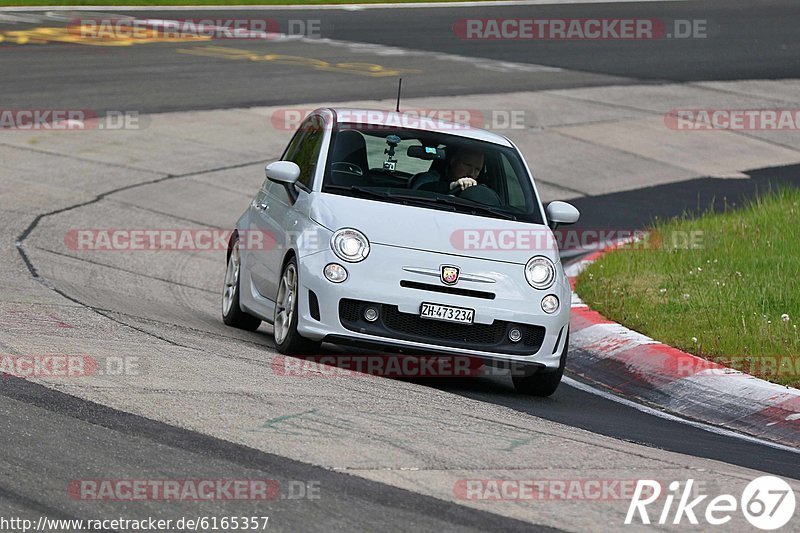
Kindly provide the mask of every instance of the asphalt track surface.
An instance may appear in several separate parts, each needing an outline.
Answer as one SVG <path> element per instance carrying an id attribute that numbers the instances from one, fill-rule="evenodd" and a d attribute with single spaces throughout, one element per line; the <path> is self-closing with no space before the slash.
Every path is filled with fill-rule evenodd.
<path id="1" fill-rule="evenodd" d="M 63 505 L 64 481 L 112 472 L 129 472 L 129 477 L 180 478 L 190 471 L 195 478 L 234 477 L 268 477 L 281 480 L 316 479 L 329 489 L 324 500 L 298 502 L 282 500 L 260 504 L 192 504 L 192 514 L 254 514 L 258 511 L 280 516 L 282 530 L 533 530 L 535 525 L 289 459 L 112 409 L 12 377 L 0 384 L 0 447 L 5 450 L 0 491 L 2 515 L 76 517 L 95 512 L 88 504 Z M 377 10 L 314 13 L 323 20 L 323 37 L 560 68 L 556 71 L 498 73 L 430 56 L 382 56 L 392 67 L 422 70 L 406 83 L 407 96 L 454 95 L 487 92 L 649 82 L 800 77 L 800 49 L 796 29 L 800 6 L 791 0 L 759 3 L 759 9 L 744 9 L 746 2 L 719 2 L 482 8 L 465 9 L 463 16 L 488 17 L 544 16 L 702 18 L 710 20 L 711 37 L 701 42 L 573 43 L 465 43 L 452 37 L 453 10 L 403 10 L 402 18 Z M 266 71 L 257 65 L 176 52 L 185 45 L 156 44 L 114 49 L 50 43 L 46 45 L 0 45 L 0 67 L 5 74 L 0 82 L 3 107 L 129 109 L 150 112 L 357 99 L 392 94 L 395 78 L 329 76 L 284 65 Z M 797 454 L 671 422 L 563 384 L 552 398 L 535 401 L 515 394 L 508 381 L 498 378 L 421 384 L 626 441 L 800 479 L 800 462 Z M 738 202 L 771 183 L 798 183 L 796 167 L 755 172 L 749 182 L 702 179 L 651 189 L 576 199 L 585 226 L 641 227 L 653 217 L 704 209 L 724 196 Z M 268 44 L 270 53 L 287 53 L 335 61 L 341 52 L 313 42 Z M 165 517 L 185 515 L 188 507 L 149 501 L 143 510 Z M 264 44 L 237 43 L 235 47 L 263 51 Z M 263 13 L 245 12 L 218 16 L 264 17 Z M 125 511 L 124 503 L 105 508 L 103 512 Z M 655 205 L 649 201 L 657 193 L 664 200 Z M 297 14 L 269 13 L 277 19 Z M 156 12 L 136 16 L 175 16 Z M 263 336 L 263 347 L 270 349 L 269 336 Z"/>
<path id="2" fill-rule="evenodd" d="M 304 42 L 250 42 L 246 40 L 217 41 L 215 45 L 262 54 L 285 54 L 334 63 L 342 61 L 364 61 L 390 68 L 422 71 L 404 74 L 406 97 L 504 92 L 633 83 L 689 82 L 702 80 L 773 79 L 800 77 L 800 44 L 795 25 L 800 18 L 800 4 L 791 0 L 762 0 L 755 9 L 745 0 L 726 0 L 706 2 L 686 2 L 475 7 L 444 9 L 282 11 L 136 11 L 134 16 L 171 19 L 216 18 L 273 19 L 287 32 L 289 19 L 319 21 L 320 32 Z M 294 65 L 279 65 L 193 55 L 186 50 L 206 46 L 200 43 L 158 43 L 119 48 L 76 45 L 19 45 L 0 42 L 0 69 L 7 74 L 0 85 L 4 99 L 21 107 L 56 106 L 87 109 L 130 109 L 147 112 L 389 98 L 396 93 L 396 76 L 374 77 L 344 73 L 334 76 Z M 653 18 L 670 25 L 675 20 L 705 20 L 707 37 L 685 39 L 562 41 L 491 40 L 473 41 L 458 38 L 452 29 L 457 19 L 466 18 Z M 539 65 L 563 69 L 558 71 L 514 69 L 499 73 L 468 62 L 441 59 L 442 54 L 532 66 Z M 323 39 L 429 52 L 423 56 L 405 53 L 383 55 L 323 44 Z M 64 26 L 65 20 L 102 15 L 83 12 L 63 13 L 61 18 L 28 23 L 4 24 L 0 18 L 0 28 L 15 30 L 35 27 Z"/>
<path id="3" fill-rule="evenodd" d="M 0 508 L 3 516 L 43 515 L 65 519 L 85 518 L 96 513 L 90 505 L 77 511 L 65 511 L 62 503 L 49 504 L 63 499 L 64 487 L 68 480 L 84 478 L 88 472 L 132 469 L 138 479 L 184 479 L 188 471 L 197 479 L 270 479 L 281 483 L 309 479 L 328 489 L 320 500 L 293 500 L 289 496 L 259 505 L 252 502 L 194 502 L 184 507 L 156 501 L 137 511 L 176 520 L 182 516 L 280 516 L 281 524 L 269 528 L 285 531 L 338 531 L 364 530 L 368 524 L 381 525 L 396 531 L 444 530 L 453 531 L 551 531 L 555 530 L 460 506 L 367 480 L 269 454 L 90 403 L 14 378 L 6 378 L 0 400 L 3 417 L 3 445 L 8 463 L 25 465 L 24 474 L 5 480 L 0 489 Z M 125 503 L 121 502 L 102 512 L 107 516 L 124 515 Z M 69 449 L 70 461 L 65 463 L 49 461 L 44 458 L 63 454 Z M 35 496 L 29 496 L 31 483 L 40 484 Z M 25 426 L 25 434 L 21 435 L 13 430 Z"/>

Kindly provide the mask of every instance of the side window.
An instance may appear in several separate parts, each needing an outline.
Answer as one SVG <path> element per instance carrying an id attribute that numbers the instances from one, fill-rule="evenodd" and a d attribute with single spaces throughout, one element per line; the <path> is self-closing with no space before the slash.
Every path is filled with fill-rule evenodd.
<path id="1" fill-rule="evenodd" d="M 295 133 L 290 141 L 281 157 L 281 161 L 293 161 L 292 157 L 300 143 L 302 139 L 305 132 L 305 129 L 301 126 Z"/>
<path id="2" fill-rule="evenodd" d="M 508 203 L 510 206 L 524 210 L 526 207 L 526 202 L 525 195 L 519 182 L 519 178 L 505 154 L 501 154 L 502 167 L 508 193 Z"/>
<path id="3" fill-rule="evenodd" d="M 300 175 L 297 181 L 308 188 L 311 188 L 321 148 L 324 135 L 324 129 L 322 125 L 322 119 L 319 117 L 311 117 L 302 124 L 300 129 L 288 146 L 285 155 L 285 160 L 291 161 L 297 164 L 300 168 Z"/>

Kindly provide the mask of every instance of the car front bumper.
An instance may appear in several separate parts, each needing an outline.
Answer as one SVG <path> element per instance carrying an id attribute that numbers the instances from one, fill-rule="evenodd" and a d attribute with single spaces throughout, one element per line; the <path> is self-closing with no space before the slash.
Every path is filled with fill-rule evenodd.
<path id="1" fill-rule="evenodd" d="M 344 263 L 328 250 L 302 257 L 299 262 L 298 333 L 312 340 L 399 349 L 419 354 L 428 353 L 469 355 L 492 361 L 512 361 L 557 369 L 566 340 L 570 309 L 571 289 L 559 264 L 556 283 L 546 291 L 534 290 L 525 281 L 524 265 L 480 259 L 373 244 L 369 258 L 359 263 Z M 473 325 L 464 325 L 419 318 L 421 302 L 426 302 L 475 310 Z M 451 290 L 433 275 L 445 264 L 459 267 L 462 279 Z M 323 276 L 323 269 L 329 263 L 338 263 L 348 270 L 348 279 L 341 283 L 332 283 Z M 555 314 L 546 314 L 541 308 L 541 299 L 550 293 L 559 297 L 560 307 Z M 380 320 L 368 324 L 359 313 L 369 304 L 378 304 Z M 523 332 L 523 339 L 515 344 L 509 340 L 508 333 L 513 327 Z"/>

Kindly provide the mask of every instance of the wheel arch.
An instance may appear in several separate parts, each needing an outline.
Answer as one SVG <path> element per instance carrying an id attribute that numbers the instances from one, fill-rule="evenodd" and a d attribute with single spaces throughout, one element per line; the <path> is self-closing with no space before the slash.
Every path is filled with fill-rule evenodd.
<path id="1" fill-rule="evenodd" d="M 289 248 L 283 258 L 281 265 L 281 274 L 290 260 L 294 257 L 297 262 L 298 254 L 293 248 Z M 299 269 L 299 263 L 298 265 L 298 271 Z"/>
<path id="2" fill-rule="evenodd" d="M 238 233 L 238 229 L 234 229 L 232 232 L 230 237 L 228 241 L 226 256 L 226 262 L 230 260 L 230 256 L 232 252 L 232 248 L 234 240 L 238 238 L 239 234 Z"/>

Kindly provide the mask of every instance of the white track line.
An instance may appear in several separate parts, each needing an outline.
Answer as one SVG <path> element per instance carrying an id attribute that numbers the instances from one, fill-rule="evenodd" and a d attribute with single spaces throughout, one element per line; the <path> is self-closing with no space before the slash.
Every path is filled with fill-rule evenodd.
<path id="1" fill-rule="evenodd" d="M 568 385 L 577 389 L 630 407 L 647 414 L 671 421 L 688 425 L 708 432 L 774 448 L 784 451 L 800 454 L 800 449 L 764 440 L 715 426 L 682 418 L 612 394 L 602 390 L 597 389 L 589 385 L 566 376 L 561 380 Z"/>
<path id="2" fill-rule="evenodd" d="M 300 36 L 298 40 L 308 44 L 312 44 L 342 47 L 346 48 L 352 53 L 365 53 L 380 56 L 397 57 L 401 56 L 414 57 L 427 57 L 438 60 L 467 63 L 476 68 L 504 73 L 521 72 L 533 73 L 540 72 L 562 72 L 563 68 L 531 63 L 521 63 L 461 55 L 443 52 L 405 48 L 379 44 L 337 40 L 328 38 L 312 38 Z"/>
<path id="3" fill-rule="evenodd" d="M 234 5 L 218 6 L 210 5 L 188 6 L 106 6 L 102 5 L 88 6 L 40 6 L 0 7 L 0 11 L 41 11 L 50 10 L 73 11 L 111 10 L 126 11 L 215 11 L 238 10 L 342 10 L 351 11 L 375 9 L 456 8 L 519 6 L 586 4 L 594 4 L 648 2 L 674 2 L 686 0 L 499 0 L 497 1 L 446 2 L 397 3 L 375 4 L 331 4 L 309 5 Z"/>

